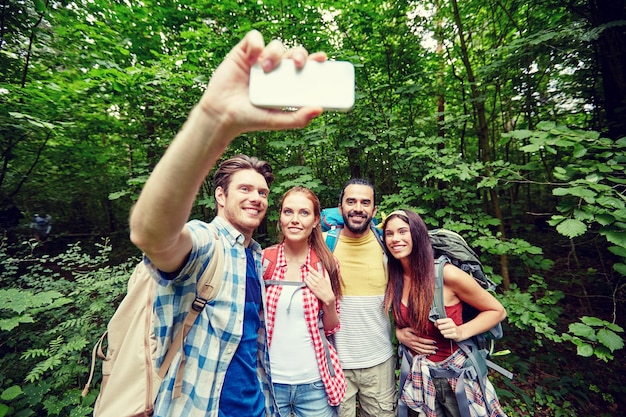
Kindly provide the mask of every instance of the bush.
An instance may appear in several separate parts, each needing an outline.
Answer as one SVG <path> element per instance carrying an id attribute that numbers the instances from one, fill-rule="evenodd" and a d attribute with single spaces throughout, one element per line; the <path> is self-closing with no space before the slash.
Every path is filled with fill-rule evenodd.
<path id="1" fill-rule="evenodd" d="M 91 350 L 126 291 L 126 282 L 137 260 L 131 260 L 115 266 L 108 265 L 111 248 L 109 240 L 97 245 L 97 254 L 92 257 L 83 251 L 79 242 L 70 246 L 60 255 L 35 257 L 31 254 L 21 258 L 8 255 L 10 248 L 0 247 L 0 266 L 3 271 L 3 281 L 11 287 L 0 291 L 0 368 L 4 371 L 0 377 L 0 417 L 7 415 L 24 416 L 84 416 L 90 414 L 97 393 L 94 389 L 86 398 L 81 398 L 81 391 L 88 375 L 91 359 Z"/>

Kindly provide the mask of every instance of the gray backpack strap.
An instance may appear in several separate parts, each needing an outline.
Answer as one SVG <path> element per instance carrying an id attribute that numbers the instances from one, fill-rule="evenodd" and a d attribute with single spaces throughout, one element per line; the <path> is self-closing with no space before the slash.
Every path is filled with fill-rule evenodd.
<path id="1" fill-rule="evenodd" d="M 266 287 L 272 285 L 290 286 L 294 286 L 298 287 L 292 294 L 287 307 L 287 313 L 291 312 L 290 311 L 291 303 L 297 291 L 306 287 L 306 283 L 297 281 L 275 280 L 265 280 L 264 283 Z"/>
<path id="2" fill-rule="evenodd" d="M 486 398 L 485 379 L 487 375 L 486 357 L 482 356 L 470 338 L 468 341 L 457 342 L 458 347 L 467 355 L 469 363 L 459 373 L 452 370 L 436 369 L 431 369 L 431 377 L 454 377 L 458 380 L 455 392 L 461 417 L 471 417 L 467 397 L 465 390 L 464 378 L 476 379 L 479 383 L 482 392 L 485 399 L 485 403 L 489 416 L 491 413 L 491 407 Z M 450 262 L 448 257 L 443 255 L 435 260 L 435 293 L 429 316 L 431 321 L 441 318 L 447 318 L 446 313 L 443 292 L 444 282 L 443 271 L 445 264 Z"/>
<path id="3" fill-rule="evenodd" d="M 445 264 L 450 262 L 446 256 L 441 256 L 435 260 L 435 289 L 434 296 L 429 315 L 429 320 L 433 322 L 440 318 L 446 318 L 445 303 L 444 304 L 443 292 L 444 282 L 443 271 Z"/>
<path id="4" fill-rule="evenodd" d="M 335 377 L 335 371 L 332 365 L 330 352 L 329 345 L 329 341 L 325 334 L 324 326 L 323 321 L 323 310 L 320 309 L 320 312 L 318 318 L 318 327 L 322 342 L 327 362 L 328 369 L 331 377 Z"/>
<path id="5" fill-rule="evenodd" d="M 401 342 L 398 346 L 398 353 L 400 361 L 399 393 L 398 398 L 397 417 L 408 417 L 408 406 L 402 401 L 401 397 L 403 389 L 409 374 L 411 372 L 411 368 L 413 360 L 413 357 L 408 348 L 404 345 Z"/>
<path id="6" fill-rule="evenodd" d="M 445 368 L 429 368 L 431 377 L 436 378 L 457 378 L 457 382 L 455 391 L 455 395 L 459 411 L 461 417 L 472 417 L 467 396 L 465 389 L 465 378 L 473 379 L 477 379 L 477 375 L 473 367 L 469 366 L 470 367 L 465 367 L 460 370 L 456 370 Z M 487 402 L 485 397 L 485 404 L 488 411 L 487 415 L 491 415 L 490 407 Z M 478 378 L 482 390 L 484 393 L 483 384 L 479 378 Z"/>
<path id="7" fill-rule="evenodd" d="M 292 286 L 296 286 L 302 288 L 303 288 L 307 285 L 303 282 L 297 281 L 276 280 L 265 280 L 264 283 L 266 287 L 272 285 Z"/>

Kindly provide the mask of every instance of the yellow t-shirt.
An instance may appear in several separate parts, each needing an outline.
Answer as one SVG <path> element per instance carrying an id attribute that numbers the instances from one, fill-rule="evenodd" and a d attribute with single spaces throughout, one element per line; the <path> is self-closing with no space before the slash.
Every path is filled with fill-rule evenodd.
<path id="1" fill-rule="evenodd" d="M 372 231 L 361 238 L 352 238 L 339 235 L 334 254 L 339 261 L 343 285 L 343 297 L 340 303 L 340 329 L 335 335 L 335 344 L 343 369 L 362 369 L 378 365 L 389 359 L 393 354 L 389 314 L 385 311 L 383 301 L 387 283 L 386 262 L 382 248 Z"/>
<path id="2" fill-rule="evenodd" d="M 384 295 L 386 287 L 387 279 L 385 273 L 383 255 L 382 249 L 373 233 L 369 233 L 364 236 L 359 238 L 351 238 L 340 235 L 334 252 L 335 257 L 339 260 L 343 282 L 343 296 L 375 296 Z"/>

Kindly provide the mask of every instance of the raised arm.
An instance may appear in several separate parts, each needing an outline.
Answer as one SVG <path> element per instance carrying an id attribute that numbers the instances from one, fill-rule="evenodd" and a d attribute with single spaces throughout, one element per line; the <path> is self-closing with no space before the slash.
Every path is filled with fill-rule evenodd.
<path id="1" fill-rule="evenodd" d="M 500 302 L 490 293 L 481 287 L 473 278 L 463 271 L 451 264 L 447 264 L 444 268 L 444 293 L 445 297 L 456 297 L 479 310 L 479 314 L 473 319 L 457 327 L 449 318 L 437 320 L 435 324 L 444 337 L 458 342 L 487 331 L 506 318 L 506 311 Z M 448 305 L 447 299 L 445 304 Z"/>
<path id="2" fill-rule="evenodd" d="M 277 130 L 305 127 L 311 120 L 322 112 L 322 108 L 304 107 L 295 112 L 287 112 L 257 108 L 251 104 L 248 98 L 248 85 L 251 66 L 258 62 L 266 72 L 272 70 L 285 58 L 292 58 L 298 67 L 304 66 L 307 59 L 323 61 L 327 58 L 324 53 L 309 54 L 301 47 L 285 51 L 281 42 L 273 41 L 266 46 L 261 33 L 252 30 L 236 45 L 215 71 L 200 101 L 195 105 L 181 129 L 148 179 L 130 215 L 131 241 L 140 248 L 157 267 L 164 271 L 175 271 L 182 266 L 192 247 L 191 237 L 185 227 L 200 185 L 233 139 L 243 132 L 261 130 Z"/>

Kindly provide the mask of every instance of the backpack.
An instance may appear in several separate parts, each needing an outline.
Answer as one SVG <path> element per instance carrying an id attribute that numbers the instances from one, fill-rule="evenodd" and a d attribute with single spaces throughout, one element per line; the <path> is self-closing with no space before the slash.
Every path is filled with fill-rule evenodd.
<path id="1" fill-rule="evenodd" d="M 490 292 L 495 292 L 496 284 L 486 276 L 481 262 L 478 256 L 474 251 L 458 233 L 445 229 L 436 229 L 428 231 L 433 249 L 435 260 L 435 293 L 429 317 L 432 321 L 438 318 L 446 318 L 443 296 L 443 269 L 446 263 L 451 263 L 472 276 L 481 287 Z M 497 365 L 487 358 L 494 352 L 495 340 L 501 339 L 504 333 L 500 322 L 492 328 L 467 340 L 457 343 L 465 352 L 472 362 L 480 376 L 479 380 L 487 376 L 487 366 L 512 379 L 514 375 L 509 371 Z M 470 321 L 479 313 L 477 309 L 463 302 L 463 322 Z"/>
<path id="2" fill-rule="evenodd" d="M 486 276 L 479 258 L 474 251 L 458 233 L 445 229 L 434 229 L 428 231 L 435 260 L 435 292 L 429 316 L 430 321 L 446 317 L 443 295 L 443 270 L 446 263 L 451 263 L 472 276 L 486 291 L 495 292 L 496 284 Z M 432 377 L 458 377 L 456 393 L 461 417 L 470 417 L 470 411 L 463 387 L 465 374 L 477 381 L 485 399 L 487 390 L 485 382 L 487 377 L 489 367 L 512 379 L 514 374 L 487 359 L 493 351 L 495 340 L 502 338 L 503 334 L 502 326 L 500 323 L 483 333 L 461 342 L 457 342 L 458 347 L 467 355 L 468 359 L 464 367 L 455 374 L 450 369 L 431 368 L 430 372 Z M 407 348 L 401 345 L 399 351 L 401 362 L 400 389 L 402 390 L 408 374 L 412 357 Z M 463 321 L 467 322 L 477 316 L 478 310 L 463 302 Z M 403 417 L 407 415 L 407 405 L 399 401 L 398 415 Z M 485 406 L 489 416 L 492 411 L 490 403 L 485 400 Z"/>
<path id="3" fill-rule="evenodd" d="M 326 239 L 326 244 L 332 253 L 334 252 L 339 236 L 341 230 L 344 226 L 344 221 L 338 207 L 332 207 L 321 210 L 320 221 L 322 232 L 327 232 Z M 370 228 L 374 233 L 379 243 L 384 251 L 384 243 L 382 239 L 382 230 L 377 227 L 378 223 L 377 219 L 374 217 L 370 223 Z"/>
<path id="4" fill-rule="evenodd" d="M 475 252 L 458 233 L 445 229 L 434 229 L 428 231 L 432 246 L 435 260 L 436 285 L 435 298 L 432 307 L 442 312 L 445 318 L 445 309 L 443 309 L 443 303 L 442 294 L 437 290 L 443 286 L 443 268 L 446 260 L 473 277 L 476 282 L 483 288 L 492 293 L 496 291 L 496 284 L 486 276 L 481 262 L 478 256 Z M 496 326 L 480 335 L 474 336 L 480 348 L 487 348 L 491 341 L 502 338 L 503 334 L 502 326 L 499 322 Z M 466 322 L 476 317 L 478 311 L 470 305 L 463 303 L 463 321 Z"/>
<path id="5" fill-rule="evenodd" d="M 197 284 L 197 294 L 184 321 L 172 340 L 171 344 L 159 369 L 156 369 L 156 339 L 154 334 L 153 313 L 153 305 L 155 293 L 155 283 L 143 261 L 136 266 L 129 280 L 127 293 L 109 322 L 106 331 L 93 348 L 90 375 L 82 393 L 83 397 L 87 395 L 94 373 L 96 356 L 103 360 L 100 392 L 94 405 L 94 417 L 114 417 L 153 416 L 154 404 L 161 383 L 178 351 L 182 351 L 182 359 L 176 374 L 174 398 L 180 396 L 185 356 L 183 346 L 185 338 L 200 313 L 208 302 L 214 298 L 219 290 L 224 264 L 223 248 L 216 231 L 213 229 L 216 238 L 213 255 Z M 107 355 L 103 353 L 102 345 L 107 338 Z"/>

